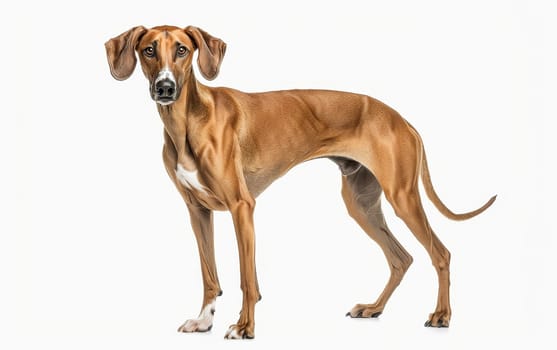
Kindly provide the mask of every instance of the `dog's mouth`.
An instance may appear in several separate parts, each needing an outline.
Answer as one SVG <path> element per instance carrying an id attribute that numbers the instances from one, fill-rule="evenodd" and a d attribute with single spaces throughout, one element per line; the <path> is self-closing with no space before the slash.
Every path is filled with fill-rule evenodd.
<path id="1" fill-rule="evenodd" d="M 165 106 L 169 105 L 175 102 L 176 101 L 175 98 L 168 97 L 170 98 L 164 97 L 155 97 L 154 100 L 159 104 Z"/>

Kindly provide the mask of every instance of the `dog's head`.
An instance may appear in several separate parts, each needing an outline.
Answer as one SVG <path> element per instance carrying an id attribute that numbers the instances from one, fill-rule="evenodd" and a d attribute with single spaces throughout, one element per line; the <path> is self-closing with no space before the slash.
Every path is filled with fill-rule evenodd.
<path id="1" fill-rule="evenodd" d="M 142 70 L 150 83 L 149 88 L 152 99 L 162 105 L 169 105 L 176 101 L 180 96 L 182 89 L 192 73 L 193 52 L 198 49 L 198 65 L 201 73 L 208 80 L 214 79 L 218 74 L 221 62 L 226 50 L 226 44 L 221 40 L 196 27 L 189 26 L 185 29 L 171 26 L 161 26 L 148 29 L 142 26 L 133 28 L 106 42 L 105 46 L 109 65 L 112 76 L 118 80 L 126 80 L 132 73 L 137 63 L 136 52 L 139 57 Z"/>

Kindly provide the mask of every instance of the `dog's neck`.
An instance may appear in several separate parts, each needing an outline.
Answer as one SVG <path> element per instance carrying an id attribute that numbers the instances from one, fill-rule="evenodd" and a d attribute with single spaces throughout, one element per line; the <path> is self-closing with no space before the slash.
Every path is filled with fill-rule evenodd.
<path id="1" fill-rule="evenodd" d="M 190 71 L 181 90 L 179 98 L 173 103 L 169 105 L 165 105 L 157 104 L 157 108 L 166 132 L 172 141 L 177 154 L 177 163 L 182 165 L 187 171 L 197 171 L 196 154 L 191 148 L 191 139 L 194 133 L 188 133 L 188 130 L 193 130 L 194 124 L 207 115 L 207 111 L 211 103 L 210 94 L 207 87 L 199 83 L 195 78 L 193 71 Z"/>

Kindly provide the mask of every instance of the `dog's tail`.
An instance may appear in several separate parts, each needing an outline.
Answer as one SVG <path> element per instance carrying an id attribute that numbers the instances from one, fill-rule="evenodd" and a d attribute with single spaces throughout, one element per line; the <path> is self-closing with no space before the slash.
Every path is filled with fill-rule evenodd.
<path id="1" fill-rule="evenodd" d="M 428 167 L 426 158 L 425 151 L 422 146 L 422 155 L 421 174 L 422 182 L 428 197 L 439 211 L 448 218 L 454 220 L 465 220 L 476 216 L 484 211 L 492 205 L 495 200 L 497 196 L 496 195 L 492 197 L 481 207 L 475 210 L 469 212 L 463 213 L 458 214 L 451 211 L 441 200 L 435 191 L 432 184 L 430 174 Z"/>

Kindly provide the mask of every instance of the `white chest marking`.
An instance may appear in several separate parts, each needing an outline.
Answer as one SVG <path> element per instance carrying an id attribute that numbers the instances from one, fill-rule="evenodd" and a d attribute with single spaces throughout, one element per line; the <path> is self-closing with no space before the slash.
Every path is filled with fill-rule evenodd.
<path id="1" fill-rule="evenodd" d="M 179 181 L 185 186 L 191 189 L 195 189 L 201 192 L 206 194 L 206 191 L 204 187 L 200 182 L 197 176 L 197 171 L 189 171 L 184 168 L 181 164 L 177 164 L 176 175 Z"/>

